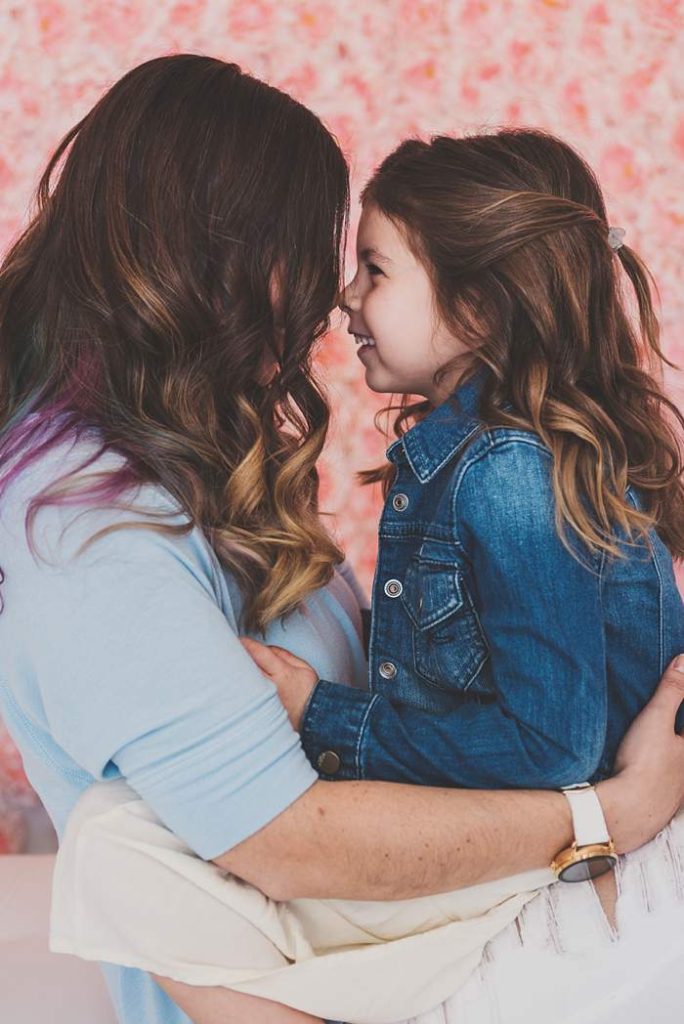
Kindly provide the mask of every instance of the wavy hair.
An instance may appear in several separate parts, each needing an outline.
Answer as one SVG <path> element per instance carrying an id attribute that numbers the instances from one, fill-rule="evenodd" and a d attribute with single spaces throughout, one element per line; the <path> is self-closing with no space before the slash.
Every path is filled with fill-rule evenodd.
<path id="1" fill-rule="evenodd" d="M 343 556 L 319 521 L 317 462 L 326 434 L 330 410 L 311 370 L 312 347 L 325 331 L 339 289 L 348 207 L 348 168 L 337 143 L 314 114 L 287 95 L 220 60 L 196 55 L 175 55 L 149 61 L 126 74 L 62 140 L 40 180 L 35 215 L 0 267 L 0 489 L 62 438 L 96 427 L 103 451 L 112 450 L 124 456 L 120 469 L 96 478 L 78 471 L 34 498 L 26 524 L 44 504 L 83 502 L 129 508 L 126 491 L 149 481 L 164 487 L 188 516 L 184 527 L 160 522 L 154 528 L 170 532 L 201 528 L 223 565 L 233 572 L 244 594 L 244 626 L 257 629 L 298 606 L 307 593 L 325 584 Z"/>
<path id="2" fill-rule="evenodd" d="M 553 481 L 559 532 L 565 539 L 568 527 L 593 551 L 619 555 L 616 528 L 633 543 L 654 527 L 676 558 L 684 557 L 684 489 L 681 439 L 684 417 L 663 391 L 660 379 L 666 359 L 661 349 L 649 273 L 637 254 L 624 243 L 616 253 L 610 245 L 604 200 L 594 173 L 571 147 L 548 133 L 524 129 L 504 129 L 464 138 L 436 137 L 429 142 L 408 139 L 386 158 L 366 186 L 362 197 L 395 223 L 432 277 L 438 312 L 452 332 L 469 347 L 467 355 L 441 369 L 437 379 L 459 370 L 463 381 L 479 367 L 486 367 L 481 413 L 484 424 L 510 426 L 535 431 L 553 454 Z M 397 437 L 430 412 L 431 404 L 403 399 L 393 425 Z M 392 465 L 361 474 L 364 482 L 392 483 Z M 630 484 L 640 492 L 642 508 L 636 509 L 625 492 Z M 628 308 L 627 284 L 632 286 L 636 315 Z"/>

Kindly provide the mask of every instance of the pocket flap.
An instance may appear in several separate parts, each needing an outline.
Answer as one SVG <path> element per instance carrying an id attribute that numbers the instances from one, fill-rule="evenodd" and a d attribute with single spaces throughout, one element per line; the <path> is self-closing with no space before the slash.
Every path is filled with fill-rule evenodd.
<path id="1" fill-rule="evenodd" d="M 417 555 L 412 558 L 405 575 L 404 588 L 401 599 L 412 621 L 419 630 L 425 630 L 437 625 L 462 608 L 464 602 L 458 567 L 452 563 L 436 561 Z"/>

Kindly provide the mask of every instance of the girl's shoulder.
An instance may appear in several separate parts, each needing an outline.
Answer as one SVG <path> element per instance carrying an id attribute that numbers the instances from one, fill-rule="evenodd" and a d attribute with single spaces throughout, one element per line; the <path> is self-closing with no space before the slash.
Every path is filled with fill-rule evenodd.
<path id="1" fill-rule="evenodd" d="M 506 427 L 497 427 L 480 431 L 452 467 L 448 489 L 450 530 L 461 544 L 467 546 L 468 538 L 477 537 L 491 544 L 496 538 L 517 548 L 546 547 L 558 543 L 557 512 L 553 478 L 553 455 L 538 434 L 531 431 Z"/>
<path id="2" fill-rule="evenodd" d="M 457 491 L 476 477 L 478 488 L 492 489 L 498 495 L 502 489 L 513 491 L 533 483 L 536 489 L 549 480 L 553 455 L 539 435 L 535 431 L 504 426 L 490 427 L 482 426 L 474 435 L 451 468 L 453 487 Z"/>

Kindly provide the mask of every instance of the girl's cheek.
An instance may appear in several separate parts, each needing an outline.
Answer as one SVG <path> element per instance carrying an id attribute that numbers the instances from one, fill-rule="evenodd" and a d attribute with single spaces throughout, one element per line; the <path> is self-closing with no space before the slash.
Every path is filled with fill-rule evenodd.
<path id="1" fill-rule="evenodd" d="M 373 334 L 373 328 L 376 317 L 375 303 L 373 301 L 371 296 L 366 296 L 361 306 L 361 314 L 365 325 L 371 334 Z"/>
<path id="2" fill-rule="evenodd" d="M 377 325 L 378 329 L 382 329 L 383 325 L 392 318 L 392 305 L 387 296 L 380 294 L 379 290 L 369 294 L 366 302 L 367 318 L 374 320 Z"/>

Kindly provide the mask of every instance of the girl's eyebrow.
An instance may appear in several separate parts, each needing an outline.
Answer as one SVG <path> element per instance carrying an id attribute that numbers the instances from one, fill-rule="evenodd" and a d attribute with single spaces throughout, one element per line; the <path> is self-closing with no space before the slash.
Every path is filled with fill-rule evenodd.
<path id="1" fill-rule="evenodd" d="M 376 249 L 372 247 L 368 247 L 363 249 L 360 253 L 360 257 L 363 261 L 370 262 L 383 262 L 387 264 L 391 264 L 392 260 L 385 256 Z"/>

